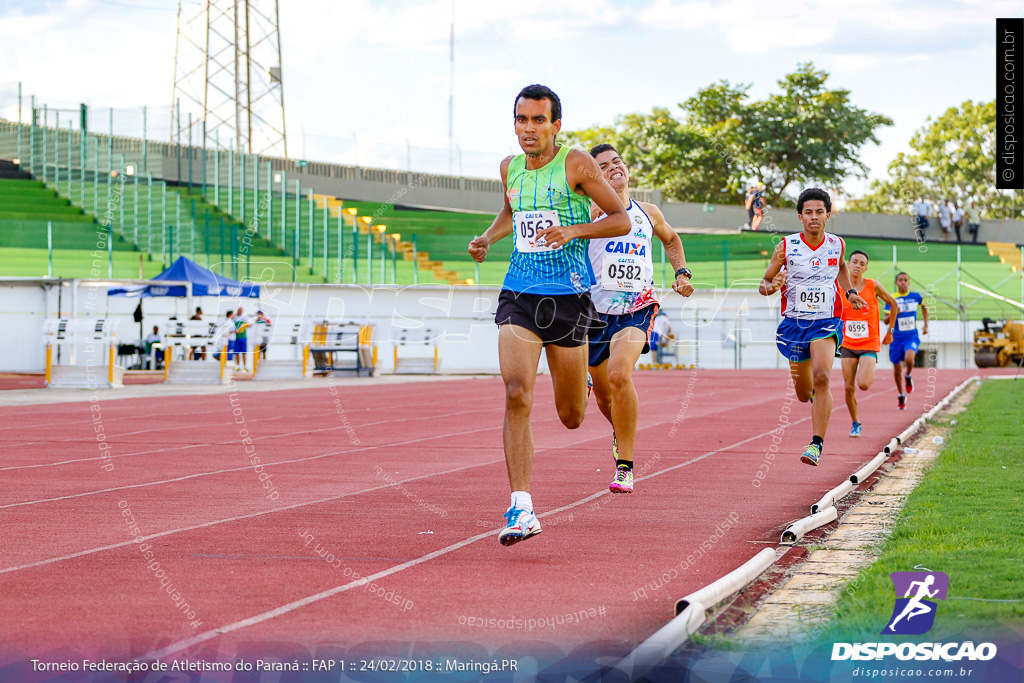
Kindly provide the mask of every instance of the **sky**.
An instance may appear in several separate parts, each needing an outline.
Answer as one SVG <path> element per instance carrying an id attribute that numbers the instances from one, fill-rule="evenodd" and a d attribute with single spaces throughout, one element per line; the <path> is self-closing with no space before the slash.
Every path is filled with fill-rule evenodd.
<path id="1" fill-rule="evenodd" d="M 758 100 L 778 91 L 777 81 L 805 60 L 830 73 L 829 87 L 849 89 L 853 105 L 891 117 L 896 125 L 880 130 L 881 145 L 867 144 L 861 153 L 872 178 L 885 177 L 887 165 L 926 121 L 967 100 L 988 101 L 995 97 L 995 18 L 1024 15 L 1021 1 L 865 0 L 684 2 L 675 0 L 550 0 L 540 3 L 479 2 L 474 0 L 409 0 L 389 2 L 358 0 L 279 0 L 289 157 L 434 172 L 448 171 L 449 33 L 454 13 L 454 172 L 495 178 L 501 157 L 517 150 L 512 123 L 512 101 L 522 86 L 539 81 L 560 95 L 566 130 L 611 123 L 617 115 L 675 106 L 705 86 L 722 79 L 751 85 L 750 95 Z M 167 138 L 173 81 L 177 9 L 175 0 L 0 0 L 0 116 L 17 119 L 17 84 L 50 106 L 71 108 L 84 101 L 95 110 L 114 106 L 118 126 L 141 120 L 141 105 L 148 105 L 150 136 Z M 865 179 L 846 182 L 845 191 L 858 195 L 867 187 Z"/>

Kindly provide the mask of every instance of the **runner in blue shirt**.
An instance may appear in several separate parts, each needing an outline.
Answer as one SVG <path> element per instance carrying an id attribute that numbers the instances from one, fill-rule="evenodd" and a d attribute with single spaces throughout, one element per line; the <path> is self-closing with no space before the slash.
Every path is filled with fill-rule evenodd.
<path id="1" fill-rule="evenodd" d="M 904 387 L 907 395 L 913 391 L 911 373 L 915 365 L 916 355 L 920 345 L 920 339 L 917 327 L 917 310 L 922 310 L 924 323 L 922 333 L 928 335 L 929 312 L 920 293 L 909 291 L 910 280 L 907 273 L 902 272 L 897 275 L 895 282 L 897 289 L 895 297 L 898 308 L 896 323 L 889 351 L 889 356 L 894 368 L 894 378 L 898 392 L 898 409 L 902 410 L 906 409 L 906 397 Z M 890 310 L 887 303 L 886 310 Z"/>

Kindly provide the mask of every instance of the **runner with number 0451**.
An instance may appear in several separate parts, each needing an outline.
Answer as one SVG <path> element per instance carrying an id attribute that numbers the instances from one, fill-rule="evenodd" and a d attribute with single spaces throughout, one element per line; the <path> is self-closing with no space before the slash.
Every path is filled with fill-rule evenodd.
<path id="1" fill-rule="evenodd" d="M 818 466 L 832 406 L 829 378 L 834 358 L 843 340 L 840 289 L 847 292 L 852 309 L 859 310 L 866 303 L 852 286 L 845 258 L 845 245 L 842 238 L 824 231 L 831 214 L 831 201 L 827 192 L 816 187 L 802 191 L 797 203 L 798 218 L 803 227 L 802 232 L 788 236 L 777 245 L 759 289 L 760 293 L 767 296 L 782 291 L 782 319 L 777 332 L 777 347 L 789 361 L 798 401 L 812 403 L 813 438 L 800 457 L 803 463 Z"/>

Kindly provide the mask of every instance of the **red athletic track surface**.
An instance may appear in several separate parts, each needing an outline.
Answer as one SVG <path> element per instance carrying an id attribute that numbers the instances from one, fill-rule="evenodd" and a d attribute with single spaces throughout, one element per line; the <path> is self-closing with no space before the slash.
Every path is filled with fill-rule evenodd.
<path id="1" fill-rule="evenodd" d="M 137 656 L 164 648 L 197 639 L 191 649 L 232 653 L 252 642 L 357 644 L 372 641 L 470 641 L 492 647 L 518 641 L 550 640 L 564 646 L 610 638 L 624 653 L 668 621 L 674 600 L 718 578 L 775 540 L 788 522 L 808 514 L 810 504 L 876 454 L 887 441 L 974 371 L 918 370 L 908 411 L 898 412 L 890 373 L 880 372 L 872 389 L 860 396 L 864 437 L 850 440 L 840 372 L 833 371 L 834 413 L 820 468 L 798 462 L 810 434 L 809 406 L 791 400 L 786 371 L 687 371 L 635 373 L 641 403 L 636 494 L 612 496 L 606 489 L 611 476 L 610 428 L 591 400 L 584 426 L 572 432 L 557 422 L 549 376 L 538 379 L 533 415 L 535 450 L 532 494 L 544 533 L 508 549 L 495 540 L 510 498 L 501 444 L 503 389 L 499 378 L 393 385 L 341 386 L 289 391 L 228 394 L 167 398 L 105 399 L 97 403 L 113 466 L 104 471 L 88 402 L 1 409 L 0 565 L 0 622 L 8 655 L 29 656 L 71 648 L 86 656 Z M 203 623 L 194 628 L 163 589 L 129 532 L 118 504 L 127 505 L 162 569 Z M 269 500 L 245 452 L 239 431 L 246 428 L 280 498 Z M 364 576 L 391 570 L 374 583 L 413 607 L 406 610 L 352 583 L 345 568 Z M 761 487 L 751 485 L 787 407 L 790 421 Z M 525 622 L 593 609 L 605 613 L 582 621 L 527 629 Z M 469 619 L 524 619 L 524 625 L 502 630 L 468 624 Z M 708 549 L 688 569 L 670 573 L 703 545 Z M 344 585 L 350 587 L 299 606 L 288 604 Z M 708 542 L 733 512 L 737 523 L 712 543 Z M 317 548 L 338 558 L 338 569 L 317 555 Z M 316 539 L 306 546 L 300 530 Z"/>

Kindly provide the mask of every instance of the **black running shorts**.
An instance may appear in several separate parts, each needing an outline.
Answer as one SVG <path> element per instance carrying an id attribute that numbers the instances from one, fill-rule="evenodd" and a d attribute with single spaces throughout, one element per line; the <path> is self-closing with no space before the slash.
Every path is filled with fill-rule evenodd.
<path id="1" fill-rule="evenodd" d="M 590 330 L 602 326 L 600 319 L 592 304 L 589 291 L 577 294 L 553 295 L 514 292 L 509 290 L 501 290 L 494 322 L 499 326 L 509 324 L 525 328 L 537 335 L 545 346 L 578 347 L 587 343 L 587 335 Z"/>

